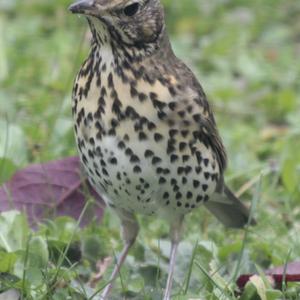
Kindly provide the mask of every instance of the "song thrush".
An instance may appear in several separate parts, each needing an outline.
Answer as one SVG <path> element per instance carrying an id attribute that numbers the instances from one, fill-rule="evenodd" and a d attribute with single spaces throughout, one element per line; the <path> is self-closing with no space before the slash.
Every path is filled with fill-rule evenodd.
<path id="1" fill-rule="evenodd" d="M 245 225 L 249 218 L 249 211 L 224 184 L 223 175 L 226 165 L 226 153 L 217 129 L 213 114 L 202 87 L 188 67 L 174 55 L 166 31 L 163 8 L 159 0 L 81 0 L 70 6 L 71 12 L 86 15 L 93 37 L 90 54 L 82 66 L 74 82 L 72 109 L 74 117 L 76 138 L 80 157 L 91 183 L 107 204 L 119 216 L 125 245 L 108 284 L 102 295 L 102 299 L 107 299 L 109 292 L 123 262 L 138 233 L 138 224 L 135 217 L 137 213 L 163 218 L 170 223 L 171 252 L 170 257 L 170 264 L 164 300 L 170 299 L 174 266 L 178 244 L 180 240 L 183 219 L 186 214 L 203 205 L 227 226 L 239 228 Z"/>

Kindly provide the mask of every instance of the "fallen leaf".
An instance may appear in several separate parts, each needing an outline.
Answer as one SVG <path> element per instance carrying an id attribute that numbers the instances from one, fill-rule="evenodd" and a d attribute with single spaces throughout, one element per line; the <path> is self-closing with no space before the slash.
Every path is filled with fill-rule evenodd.
<path id="1" fill-rule="evenodd" d="M 44 218 L 66 215 L 78 219 L 86 203 L 87 198 L 91 195 L 97 200 L 93 204 L 88 207 L 80 225 L 85 225 L 95 217 L 101 220 L 105 206 L 103 201 L 91 187 L 80 171 L 80 162 L 78 157 L 69 157 L 64 159 L 42 164 L 35 164 L 17 172 L 13 177 L 0 188 L 0 212 L 2 212 L 16 209 L 27 213 L 30 224 L 33 225 Z"/>
<path id="2" fill-rule="evenodd" d="M 271 269 L 265 271 L 265 274 L 271 279 L 270 281 L 274 284 L 276 288 L 281 289 L 283 281 L 287 282 L 285 283 L 292 282 L 300 282 L 300 262 L 292 262 L 285 265 L 287 266 L 282 266 Z M 252 276 L 256 275 L 254 274 L 244 274 L 239 277 L 237 281 L 237 284 L 240 289 L 243 289 Z"/>

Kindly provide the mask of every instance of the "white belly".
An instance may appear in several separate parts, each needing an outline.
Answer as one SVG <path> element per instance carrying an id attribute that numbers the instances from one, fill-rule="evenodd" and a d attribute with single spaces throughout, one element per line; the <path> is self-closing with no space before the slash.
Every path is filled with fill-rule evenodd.
<path id="1" fill-rule="evenodd" d="M 82 152 L 89 159 L 85 166 L 91 182 L 100 195 L 101 195 L 109 206 L 123 209 L 129 211 L 149 215 L 159 215 L 165 217 L 172 217 L 173 214 L 186 213 L 202 204 L 213 192 L 216 186 L 215 181 L 204 177 L 204 172 L 213 172 L 211 164 L 202 167 L 202 171 L 200 174 L 196 157 L 192 157 L 184 164 L 180 156 L 178 161 L 171 163 L 170 158 L 166 153 L 164 143 L 156 145 L 147 141 L 134 141 L 127 142 L 125 147 L 120 147 L 120 140 L 115 136 L 106 136 L 97 144 L 93 147 L 93 157 L 89 157 L 89 152 L 87 148 Z M 178 168 L 184 169 L 179 174 Z"/>

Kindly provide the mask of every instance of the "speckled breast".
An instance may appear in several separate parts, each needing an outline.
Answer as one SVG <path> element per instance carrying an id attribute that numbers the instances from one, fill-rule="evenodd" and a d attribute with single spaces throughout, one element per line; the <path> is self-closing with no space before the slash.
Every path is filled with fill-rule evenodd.
<path id="1" fill-rule="evenodd" d="M 86 61 L 77 78 L 73 93 L 73 110 L 76 138 L 81 160 L 92 184 L 110 206 L 149 215 L 159 213 L 159 214 L 186 213 L 208 200 L 215 189 L 219 171 L 214 154 L 205 145 L 194 137 L 198 127 L 196 122 L 192 119 L 193 108 L 185 109 L 186 103 L 177 98 L 176 93 L 158 80 L 149 81 L 143 78 L 136 79 L 114 67 L 112 62 L 100 60 L 95 61 L 91 59 Z"/>

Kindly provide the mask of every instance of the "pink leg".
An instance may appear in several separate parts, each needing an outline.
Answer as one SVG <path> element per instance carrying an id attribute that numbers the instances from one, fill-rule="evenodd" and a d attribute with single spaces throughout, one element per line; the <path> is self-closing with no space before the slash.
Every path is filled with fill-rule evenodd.
<path id="1" fill-rule="evenodd" d="M 131 247 L 133 243 L 126 243 L 115 266 L 109 281 L 109 283 L 105 288 L 102 293 L 100 299 L 103 300 L 107 299 L 108 296 L 111 291 L 113 284 L 119 273 L 122 265 L 124 262 Z"/>
<path id="2" fill-rule="evenodd" d="M 170 300 L 170 297 L 172 288 L 174 269 L 176 260 L 176 256 L 178 247 L 178 243 L 172 243 L 171 248 L 171 253 L 170 257 L 169 270 L 167 282 L 165 291 L 164 300 Z"/>
<path id="3" fill-rule="evenodd" d="M 171 299 L 171 295 L 173 279 L 174 270 L 175 266 L 178 247 L 179 243 L 181 239 L 181 233 L 182 229 L 183 217 L 181 217 L 172 223 L 170 232 L 171 242 L 171 249 L 169 267 L 168 277 L 166 287 L 165 289 L 164 300 L 169 300 Z"/>
<path id="4" fill-rule="evenodd" d="M 113 271 L 108 284 L 103 291 L 100 298 L 102 300 L 107 300 L 113 286 L 114 281 L 115 281 L 119 274 L 121 267 L 125 260 L 127 256 L 130 249 L 134 243 L 137 235 L 138 233 L 139 227 L 137 222 L 134 216 L 126 212 L 121 212 L 117 211 L 118 214 L 121 219 L 121 231 L 123 239 L 125 243 L 125 244 L 120 255 L 116 264 Z"/>

